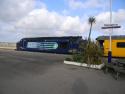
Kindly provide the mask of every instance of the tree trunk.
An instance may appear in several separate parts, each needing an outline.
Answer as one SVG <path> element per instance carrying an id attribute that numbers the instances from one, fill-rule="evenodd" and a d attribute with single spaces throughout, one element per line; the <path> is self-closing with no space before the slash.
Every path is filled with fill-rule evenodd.
<path id="1" fill-rule="evenodd" d="M 90 29 L 89 33 L 88 42 L 90 41 L 91 32 L 92 28 L 92 22 L 90 25 Z"/>
<path id="2" fill-rule="evenodd" d="M 89 49 L 90 39 L 92 27 L 92 22 L 90 25 L 89 37 L 88 38 L 88 44 L 87 46 Z M 90 68 L 90 63 L 91 65 L 90 59 L 90 55 L 88 53 L 88 68 Z"/>

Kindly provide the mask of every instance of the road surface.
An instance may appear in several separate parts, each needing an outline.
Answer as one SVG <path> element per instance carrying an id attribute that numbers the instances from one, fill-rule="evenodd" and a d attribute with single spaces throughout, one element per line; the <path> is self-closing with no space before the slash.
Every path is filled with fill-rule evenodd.
<path id="1" fill-rule="evenodd" d="M 105 74 L 100 70 L 88 69 L 86 68 L 63 64 L 63 61 L 66 56 L 67 55 L 52 54 L 48 53 L 28 52 L 22 51 L 4 50 L 0 50 L 0 94 L 125 94 L 125 77 L 120 78 L 117 82 L 111 75 L 112 74 Z"/>

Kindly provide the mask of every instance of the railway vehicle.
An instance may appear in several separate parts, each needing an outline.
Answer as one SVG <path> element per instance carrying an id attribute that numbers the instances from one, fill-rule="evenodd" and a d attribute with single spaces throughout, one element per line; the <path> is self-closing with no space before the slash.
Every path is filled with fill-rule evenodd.
<path id="1" fill-rule="evenodd" d="M 112 50 L 112 57 L 125 57 L 125 36 L 123 35 L 119 35 L 121 36 L 112 36 L 111 46 Z M 102 48 L 104 52 L 104 56 L 108 56 L 109 46 L 109 36 L 100 36 L 96 38 L 97 42 L 97 44 L 98 42 L 101 48 Z"/>
<path id="2" fill-rule="evenodd" d="M 74 53 L 79 51 L 79 45 L 82 40 L 82 36 L 65 36 L 61 37 L 40 37 L 28 38 L 24 38 L 22 39 L 18 42 L 17 42 L 16 46 L 17 50 L 30 51 L 45 52 L 56 53 L 65 54 Z"/>

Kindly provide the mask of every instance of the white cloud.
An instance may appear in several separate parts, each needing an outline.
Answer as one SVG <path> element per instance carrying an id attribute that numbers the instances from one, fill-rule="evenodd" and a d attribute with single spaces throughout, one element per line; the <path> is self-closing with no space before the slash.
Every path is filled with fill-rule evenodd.
<path id="1" fill-rule="evenodd" d="M 125 19 L 125 10 L 123 9 L 119 9 L 118 11 L 114 12 L 112 12 L 112 16 L 113 14 L 112 19 L 112 23 L 121 23 L 119 24 L 124 23 Z M 100 13 L 100 14 L 96 16 L 98 24 L 99 23 L 109 23 L 110 19 L 110 13 L 108 12 L 102 12 L 104 13 Z"/>
<path id="2" fill-rule="evenodd" d="M 113 20 L 115 23 L 124 24 L 125 24 L 125 10 L 123 9 L 118 10 L 117 12 L 113 12 L 113 16 L 114 16 Z"/>
<path id="3" fill-rule="evenodd" d="M 84 15 L 84 17 L 74 16 L 68 16 L 61 14 L 58 13 L 54 11 L 49 11 L 44 4 L 39 6 L 44 6 L 37 9 L 33 9 L 33 1 L 35 0 L 26 0 L 28 1 L 22 0 L 14 0 L 15 2 L 10 2 L 12 3 L 5 7 L 4 1 L 3 4 L 0 4 L 3 9 L 9 9 L 5 12 L 0 8 L 0 31 L 0 36 L 2 36 L 0 39 L 0 41 L 6 39 L 4 40 L 13 41 L 17 41 L 21 38 L 26 37 L 36 37 L 41 36 L 39 37 L 46 36 L 66 36 L 71 35 L 69 36 L 77 35 L 81 35 L 87 38 L 89 30 L 88 17 Z M 93 25 L 93 30 L 92 34 L 96 31 L 97 34 L 94 35 L 98 36 L 98 34 L 97 32 L 102 32 L 103 36 L 104 35 L 106 31 L 106 35 L 107 33 L 108 35 L 109 31 L 102 30 L 101 28 L 104 24 L 109 23 L 109 12 L 100 12 L 100 13 L 96 15 L 96 20 L 97 20 L 95 25 Z M 113 22 L 116 23 L 117 23 L 123 27 L 120 29 L 114 30 L 113 34 L 118 34 L 116 35 L 123 34 L 124 34 L 125 30 L 124 25 L 125 27 L 125 10 L 123 9 L 121 9 L 113 13 Z M 21 2 L 19 4 L 19 6 L 15 6 L 16 2 L 18 4 L 17 2 Z M 9 2 L 9 0 L 4 0 L 7 2 L 5 3 Z M 90 0 L 86 2 L 93 1 L 94 0 Z M 86 6 L 89 7 L 89 4 Z M 8 8 L 12 8 L 12 10 L 10 9 Z M 96 5 L 95 3 L 94 7 Z M 97 7 L 99 7 L 98 5 Z M 9 14 L 9 18 L 8 16 Z"/>
<path id="4" fill-rule="evenodd" d="M 59 36 L 72 35 L 70 36 L 77 35 L 82 35 L 87 37 L 88 35 L 87 36 L 89 29 L 89 25 L 87 21 L 88 21 L 87 19 L 83 21 L 81 19 L 79 16 L 74 16 L 76 17 L 61 15 L 55 12 L 51 12 L 49 11 L 45 8 L 40 8 L 42 9 L 38 9 L 34 10 L 31 12 L 25 17 L 24 18 L 19 20 L 16 24 L 16 30 L 21 30 L 23 34 L 27 37 L 32 36 L 36 37 L 39 36 Z M 107 30 L 102 30 L 101 27 L 105 24 L 109 23 L 109 12 L 102 12 L 96 16 L 96 20 L 97 20 L 95 25 L 93 25 L 93 32 L 96 31 L 102 32 L 102 34 L 109 34 L 109 31 Z M 122 25 L 125 21 L 125 17 L 124 19 L 125 14 L 125 10 L 118 10 L 117 12 L 113 12 L 113 22 Z M 117 29 L 117 32 L 114 32 L 114 34 L 123 34 L 124 28 L 120 28 L 122 29 Z M 121 33 L 116 33 L 119 31 Z"/>
<path id="5" fill-rule="evenodd" d="M 79 35 L 83 32 L 88 29 L 88 28 L 86 24 L 81 22 L 80 18 L 77 15 L 76 17 L 68 16 L 61 15 L 55 12 L 51 12 L 44 8 L 40 8 L 42 9 L 37 9 L 32 11 L 32 12 L 28 13 L 30 14 L 24 18 L 20 20 L 16 23 L 16 28 L 21 28 L 24 32 L 25 30 L 25 35 L 28 36 L 33 36 L 31 35 L 38 36 L 56 36 L 60 35 L 58 36 L 71 35 Z M 86 27 L 85 27 L 82 25 L 86 25 Z"/>
<path id="6" fill-rule="evenodd" d="M 10 21 L 14 21 L 19 19 L 24 16 L 30 11 L 34 8 L 34 0 L 1 0 L 0 3 L 0 20 L 4 21 L 8 21 L 6 22 Z"/>
<path id="7" fill-rule="evenodd" d="M 24 17 L 25 16 L 31 11 L 34 9 L 34 4 L 35 0 L 1 0 L 0 3 L 0 41 L 15 41 L 19 40 L 22 36 L 22 34 L 18 32 L 16 31 L 18 30 L 15 30 L 14 26 L 16 22 L 17 21 Z M 14 31 L 16 32 L 13 32 Z"/>
<path id="8" fill-rule="evenodd" d="M 112 18 L 112 22 L 113 24 L 117 24 L 121 26 L 121 28 L 120 29 L 116 29 L 112 30 L 115 31 L 111 33 L 114 35 L 121 35 L 125 34 L 125 27 L 124 29 L 125 23 L 125 10 L 123 9 L 119 9 L 118 11 L 114 12 L 112 12 L 112 16 L 113 14 Z M 102 30 L 101 27 L 105 25 L 103 24 L 109 24 L 110 22 L 109 23 L 110 19 L 110 15 L 109 17 L 110 13 L 109 12 L 105 12 L 98 14 L 96 17 L 97 21 L 95 27 L 96 25 L 96 31 L 101 31 L 99 32 L 103 31 L 103 34 L 106 34 L 104 33 L 109 34 L 110 31 L 108 29 L 106 30 Z"/>

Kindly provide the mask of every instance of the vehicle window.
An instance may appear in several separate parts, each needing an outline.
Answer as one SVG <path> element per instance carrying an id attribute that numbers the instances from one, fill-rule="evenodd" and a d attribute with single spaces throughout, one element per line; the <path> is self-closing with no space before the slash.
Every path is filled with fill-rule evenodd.
<path id="1" fill-rule="evenodd" d="M 125 48 L 125 42 L 117 42 L 117 47 L 120 48 Z"/>

